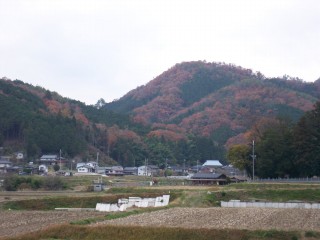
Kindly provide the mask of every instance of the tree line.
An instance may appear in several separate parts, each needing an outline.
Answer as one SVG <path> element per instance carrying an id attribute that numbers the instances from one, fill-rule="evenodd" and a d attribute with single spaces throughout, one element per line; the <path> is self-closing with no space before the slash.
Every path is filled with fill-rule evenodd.
<path id="1" fill-rule="evenodd" d="M 255 155 L 255 175 L 261 178 L 307 177 L 320 176 L 320 102 L 317 102 L 312 110 L 305 113 L 296 124 L 285 118 L 279 119 L 268 125 L 260 135 L 256 135 L 255 153 L 253 154 L 251 143 L 238 145 L 234 145 L 227 151 L 227 159 L 236 167 L 246 170 L 249 175 L 252 176 L 253 162 L 252 156 Z"/>

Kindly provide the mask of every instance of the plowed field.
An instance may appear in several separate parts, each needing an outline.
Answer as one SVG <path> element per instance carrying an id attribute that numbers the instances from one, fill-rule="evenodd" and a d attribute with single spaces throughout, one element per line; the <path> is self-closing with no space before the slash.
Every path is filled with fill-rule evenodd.
<path id="1" fill-rule="evenodd" d="M 124 218 L 106 221 L 95 224 L 96 225 L 107 224 L 112 225 L 147 226 L 171 227 L 194 228 L 215 228 L 244 229 L 255 230 L 260 229 L 266 230 L 270 229 L 285 230 L 309 230 L 320 231 L 320 210 L 312 209 L 278 209 L 256 208 L 176 208 L 172 209 L 164 210 L 136 215 L 132 215 L 128 217 Z"/>

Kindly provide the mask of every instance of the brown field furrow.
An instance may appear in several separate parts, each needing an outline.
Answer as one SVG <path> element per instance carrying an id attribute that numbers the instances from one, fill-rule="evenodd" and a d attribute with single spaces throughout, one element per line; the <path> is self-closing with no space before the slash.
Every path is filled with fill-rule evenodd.
<path id="1" fill-rule="evenodd" d="M 20 235 L 21 234 L 39 230 L 53 225 L 60 224 L 67 222 L 99 216 L 103 216 L 106 215 L 101 213 L 95 212 L 86 212 L 82 211 L 76 212 L 50 211 L 0 211 L 0 237 Z"/>
<path id="2" fill-rule="evenodd" d="M 310 209 L 283 209 L 249 208 L 176 208 L 165 210 L 137 215 L 133 215 L 125 218 L 105 221 L 95 224 L 93 226 L 104 224 L 112 225 L 147 226 L 171 227 L 194 228 L 214 228 L 245 229 L 254 230 L 261 229 L 266 230 L 270 229 L 287 230 L 309 230 L 320 231 L 320 210 Z"/>

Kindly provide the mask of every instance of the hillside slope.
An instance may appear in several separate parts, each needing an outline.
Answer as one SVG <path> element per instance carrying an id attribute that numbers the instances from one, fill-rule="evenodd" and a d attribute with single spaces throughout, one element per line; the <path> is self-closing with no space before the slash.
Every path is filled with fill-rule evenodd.
<path id="1" fill-rule="evenodd" d="M 29 160 L 34 160 L 43 154 L 56 153 L 61 149 L 64 157 L 72 158 L 77 156 L 81 159 L 91 158 L 95 159 L 96 152 L 101 151 L 100 158 L 112 163 L 112 160 L 103 154 L 103 140 L 105 133 L 108 129 L 112 129 L 113 135 L 119 135 L 123 127 L 134 129 L 140 128 L 131 122 L 128 116 L 114 113 L 110 111 L 102 111 L 92 106 L 87 106 L 81 102 L 62 97 L 58 93 L 52 92 L 43 88 L 26 84 L 19 80 L 12 81 L 8 79 L 4 78 L 0 80 L 0 146 L 6 149 L 0 154 L 9 154 L 16 151 L 23 151 Z M 136 133 L 126 130 L 126 135 L 137 135 Z"/>
<path id="2" fill-rule="evenodd" d="M 170 129 L 174 131 L 174 125 L 177 129 L 183 129 L 187 133 L 213 138 L 221 143 L 225 143 L 229 138 L 245 132 L 257 121 L 262 118 L 286 117 L 296 120 L 306 111 L 311 110 L 315 102 L 319 99 L 320 91 L 318 81 L 314 83 L 306 83 L 299 79 L 293 79 L 288 77 L 273 79 L 267 79 L 260 72 L 255 73 L 248 69 L 220 63 L 210 63 L 198 61 L 182 63 L 176 65 L 145 85 L 131 91 L 117 101 L 106 104 L 104 108 L 123 113 L 131 114 L 136 122 L 153 125 L 156 130 L 160 122 L 163 129 L 165 125 L 170 124 Z"/>

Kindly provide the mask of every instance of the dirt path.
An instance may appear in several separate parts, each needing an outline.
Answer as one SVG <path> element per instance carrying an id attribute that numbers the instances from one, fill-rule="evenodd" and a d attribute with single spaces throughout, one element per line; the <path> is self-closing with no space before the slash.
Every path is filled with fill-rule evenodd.
<path id="1" fill-rule="evenodd" d="M 192 228 L 218 228 L 245 229 L 254 230 L 259 229 L 298 230 L 311 230 L 320 231 L 320 210 L 308 209 L 274 209 L 252 208 L 176 208 L 165 210 L 137 215 L 133 215 L 125 218 L 101 222 L 93 225 L 94 226 L 104 224 L 112 225 L 141 226 L 173 227 Z"/>

